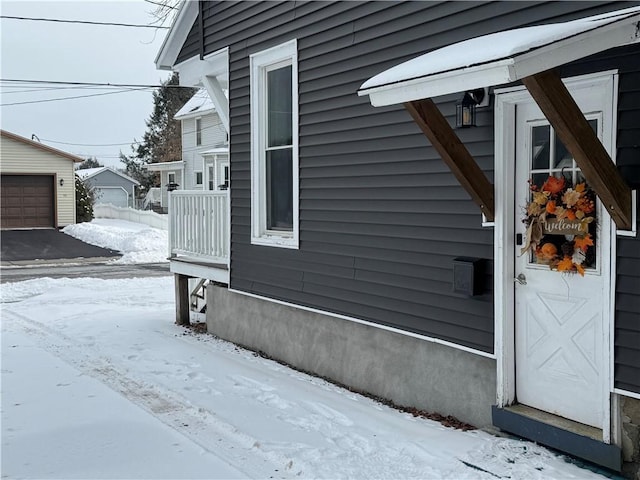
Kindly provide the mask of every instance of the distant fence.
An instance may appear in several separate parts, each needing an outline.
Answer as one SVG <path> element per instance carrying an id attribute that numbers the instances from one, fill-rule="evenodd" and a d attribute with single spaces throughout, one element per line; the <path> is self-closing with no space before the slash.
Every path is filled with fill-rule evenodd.
<path id="1" fill-rule="evenodd" d="M 162 215 L 151 211 L 139 210 L 128 208 L 117 207 L 111 204 L 96 204 L 94 207 L 94 218 L 107 218 L 124 220 L 148 225 L 154 228 L 168 230 L 168 215 Z"/>

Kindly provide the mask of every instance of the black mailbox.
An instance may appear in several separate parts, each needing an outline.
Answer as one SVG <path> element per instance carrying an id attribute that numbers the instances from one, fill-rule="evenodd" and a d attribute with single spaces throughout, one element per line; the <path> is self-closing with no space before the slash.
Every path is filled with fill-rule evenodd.
<path id="1" fill-rule="evenodd" d="M 482 295 L 483 291 L 482 279 L 484 274 L 483 267 L 484 259 L 469 257 L 458 257 L 453 260 L 453 292 L 470 296 Z"/>

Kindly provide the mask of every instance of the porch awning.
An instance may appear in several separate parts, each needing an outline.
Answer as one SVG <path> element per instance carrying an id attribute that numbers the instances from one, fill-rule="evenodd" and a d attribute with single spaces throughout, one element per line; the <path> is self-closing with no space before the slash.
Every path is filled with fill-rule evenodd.
<path id="1" fill-rule="evenodd" d="M 219 148 L 214 148 L 206 151 L 200 152 L 198 153 L 202 156 L 212 156 L 217 155 L 228 154 L 229 150 L 227 147 L 217 147 Z"/>
<path id="2" fill-rule="evenodd" d="M 150 171 L 166 171 L 179 170 L 184 167 L 184 161 L 173 161 L 171 162 L 160 162 L 156 163 L 144 164 L 142 167 Z"/>
<path id="3" fill-rule="evenodd" d="M 509 83 L 599 52 L 640 41 L 640 7 L 634 7 L 562 23 L 549 24 L 504 31 L 467 40 L 435 50 L 386 70 L 363 83 L 358 92 L 360 96 L 369 95 L 372 106 L 392 105 L 464 91 Z"/>

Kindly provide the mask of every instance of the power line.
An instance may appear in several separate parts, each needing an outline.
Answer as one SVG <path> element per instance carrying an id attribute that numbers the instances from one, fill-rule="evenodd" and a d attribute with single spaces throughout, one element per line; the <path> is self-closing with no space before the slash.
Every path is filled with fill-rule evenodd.
<path id="1" fill-rule="evenodd" d="M 72 143 L 52 140 L 43 138 L 42 140 L 52 143 L 59 144 L 75 146 L 99 147 L 110 146 L 121 146 L 135 144 L 139 144 L 143 142 L 139 141 L 127 142 L 120 143 L 98 144 L 92 144 Z"/>
<path id="2" fill-rule="evenodd" d="M 140 84 L 114 83 L 88 82 L 59 81 L 49 80 L 39 80 L 17 79 L 10 79 L 0 78 L 0 82 L 30 84 L 41 84 L 64 85 L 95 86 L 122 87 L 145 88 L 197 88 L 195 87 L 191 87 L 180 85 L 162 85 Z"/>
<path id="3" fill-rule="evenodd" d="M 6 106 L 10 106 L 30 104 L 45 103 L 49 102 L 67 100 L 101 96 L 122 93 L 133 91 L 142 91 L 147 89 L 145 88 L 140 88 L 138 89 L 129 89 L 111 92 L 106 92 L 86 95 L 66 97 L 62 97 L 50 99 L 38 100 L 19 102 L 0 104 L 2 107 Z"/>
<path id="4" fill-rule="evenodd" d="M 19 85 L 3 85 L 5 86 L 0 86 L 0 88 L 26 88 L 29 90 L 15 90 L 6 92 L 2 92 L 2 95 L 14 94 L 19 93 L 39 93 L 47 91 L 58 90 L 104 90 L 111 87 L 76 86 L 62 87 L 27 86 Z"/>
<path id="5" fill-rule="evenodd" d="M 125 27 L 140 28 L 169 29 L 169 27 L 137 24 L 131 24 L 112 22 L 101 22 L 78 20 L 70 20 L 46 18 L 27 17 L 9 16 L 1 15 L 0 18 L 5 19 L 33 21 L 54 22 L 59 23 L 84 24 L 106 26 L 114 26 Z"/>

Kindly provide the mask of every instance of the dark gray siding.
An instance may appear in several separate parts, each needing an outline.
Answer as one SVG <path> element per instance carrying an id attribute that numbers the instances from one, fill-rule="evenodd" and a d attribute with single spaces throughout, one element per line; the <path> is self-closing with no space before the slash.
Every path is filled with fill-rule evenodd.
<path id="1" fill-rule="evenodd" d="M 640 189 L 640 45 L 620 48 L 590 57 L 561 69 L 562 76 L 571 76 L 584 73 L 617 69 L 619 73 L 618 114 L 617 119 L 618 125 L 616 163 L 624 178 L 633 189 Z M 616 280 L 615 349 L 615 387 L 640 393 L 640 238 L 617 237 L 617 276 Z"/>
<path id="2" fill-rule="evenodd" d="M 232 242 L 231 287 L 237 289 L 421 333 L 492 353 L 493 349 L 493 230 L 481 228 L 479 211 L 402 107 L 375 108 L 355 93 L 362 82 L 385 69 L 427 51 L 474 36 L 536 23 L 571 19 L 619 8 L 619 4 L 562 2 L 209 2 L 204 5 L 205 54 L 228 45 L 230 53 L 231 172 L 232 194 Z M 249 55 L 294 38 L 298 39 L 300 111 L 300 251 L 250 245 L 250 136 Z M 452 293 L 452 260 L 461 255 L 486 259 L 483 294 L 472 299 Z M 458 133 L 491 181 L 493 177 L 493 113 L 490 108 L 479 112 L 479 127 Z M 457 95 L 438 99 L 441 111 L 452 120 Z M 186 58 L 197 44 L 197 32 L 191 34 L 181 54 Z M 638 161 L 630 146 L 630 153 L 622 168 L 635 169 Z M 639 276 L 628 275 L 618 284 L 637 288 Z M 637 311 L 628 306 L 628 322 L 638 330 Z M 583 73 L 592 71 L 589 62 L 573 67 Z M 638 358 L 638 352 L 631 349 L 631 357 Z M 634 293 L 627 293 L 629 305 Z M 632 100 L 639 94 L 629 92 Z"/>
<path id="3" fill-rule="evenodd" d="M 618 254 L 617 265 L 615 357 L 615 383 L 616 387 L 640 393 L 640 238 L 619 237 L 617 247 Z M 620 80 L 619 97 L 617 161 L 619 168 L 631 186 L 640 193 L 640 45 L 625 49 L 625 68 Z M 640 221 L 636 229 L 640 233 Z M 636 205 L 638 212 L 640 212 L 640 205 Z"/>

